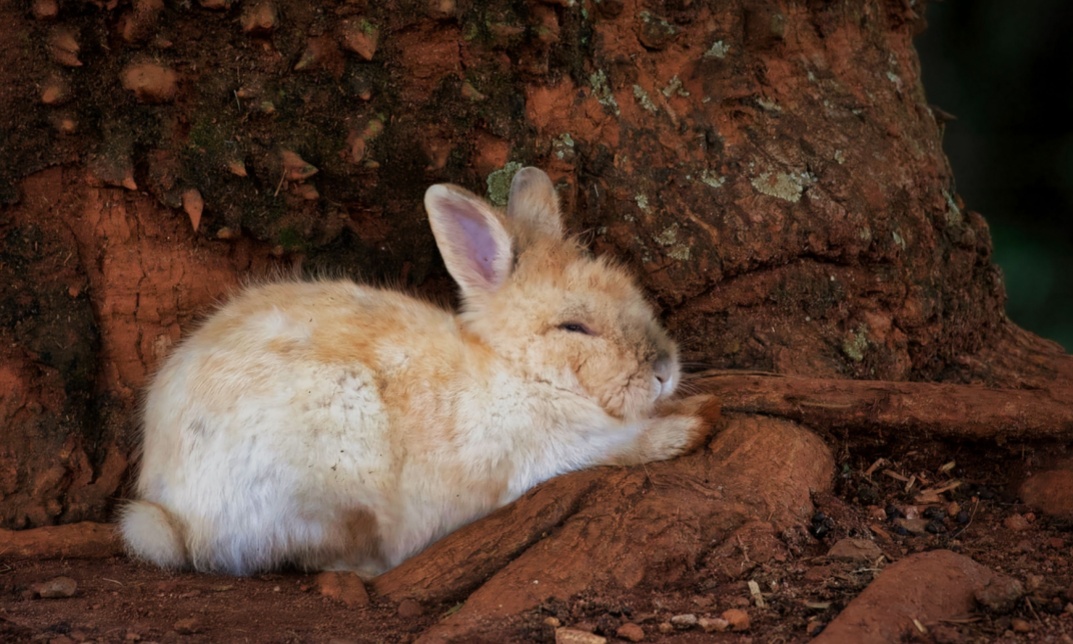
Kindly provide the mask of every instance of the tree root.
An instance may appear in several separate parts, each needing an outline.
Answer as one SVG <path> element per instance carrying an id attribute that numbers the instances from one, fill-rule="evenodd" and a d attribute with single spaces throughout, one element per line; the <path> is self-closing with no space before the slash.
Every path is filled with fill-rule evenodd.
<path id="1" fill-rule="evenodd" d="M 642 583 L 657 585 L 678 582 L 696 569 L 710 549 L 723 543 L 736 529 L 760 517 L 780 532 L 804 525 L 812 515 L 811 492 L 830 489 L 835 463 L 823 441 L 797 424 L 775 418 L 732 417 L 706 449 L 677 460 L 624 469 L 602 468 L 555 479 L 537 488 L 513 505 L 451 535 L 399 567 L 372 581 L 374 589 L 394 600 L 417 597 L 430 602 L 465 598 L 464 607 L 426 632 L 421 641 L 452 641 L 469 637 L 509 616 L 534 608 L 549 599 L 565 599 L 601 584 L 630 589 Z"/>
<path id="2" fill-rule="evenodd" d="M 1000 389 L 983 386 L 936 383 L 820 379 L 771 375 L 744 375 L 731 372 L 708 372 L 691 378 L 690 387 L 715 394 L 721 399 L 724 412 L 758 414 L 790 419 L 816 429 L 847 429 L 905 433 L 971 440 L 1070 440 L 1073 436 L 1073 384 L 1061 381 L 1049 389 Z"/>

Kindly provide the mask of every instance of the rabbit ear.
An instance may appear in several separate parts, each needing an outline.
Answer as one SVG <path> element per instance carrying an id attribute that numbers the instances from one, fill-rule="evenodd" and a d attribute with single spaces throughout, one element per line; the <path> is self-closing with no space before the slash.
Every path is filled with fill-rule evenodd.
<path id="1" fill-rule="evenodd" d="M 563 230 L 557 193 L 548 175 L 537 167 L 525 167 L 516 173 L 512 182 L 507 211 L 509 219 L 522 221 L 530 229 L 557 238 L 562 238 Z"/>
<path id="2" fill-rule="evenodd" d="M 510 273 L 513 260 L 512 241 L 497 213 L 482 199 L 459 187 L 445 184 L 436 184 L 426 191 L 424 201 L 433 233 L 448 270 L 461 288 L 464 297 L 495 292 Z"/>

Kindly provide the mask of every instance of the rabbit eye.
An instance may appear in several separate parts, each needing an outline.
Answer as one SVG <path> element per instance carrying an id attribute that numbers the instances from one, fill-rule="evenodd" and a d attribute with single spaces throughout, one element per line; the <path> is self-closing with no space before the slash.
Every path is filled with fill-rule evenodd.
<path id="1" fill-rule="evenodd" d="M 580 333 L 586 335 L 594 335 L 594 333 L 584 324 L 577 322 L 568 322 L 559 325 L 559 328 L 565 331 L 573 333 Z"/>

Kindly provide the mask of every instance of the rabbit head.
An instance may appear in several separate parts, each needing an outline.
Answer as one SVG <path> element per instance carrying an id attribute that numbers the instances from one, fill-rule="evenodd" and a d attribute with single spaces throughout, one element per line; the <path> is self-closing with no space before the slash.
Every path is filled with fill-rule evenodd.
<path id="1" fill-rule="evenodd" d="M 630 421 L 650 415 L 656 402 L 672 394 L 679 381 L 677 350 L 629 273 L 605 258 L 592 258 L 575 238 L 564 235 L 557 195 L 547 174 L 530 166 L 514 176 L 505 218 L 481 198 L 455 185 L 434 185 L 426 192 L 425 203 L 431 226 L 448 270 L 459 285 L 463 307 L 458 319 L 465 333 L 527 377 L 596 402 L 608 415 Z"/>

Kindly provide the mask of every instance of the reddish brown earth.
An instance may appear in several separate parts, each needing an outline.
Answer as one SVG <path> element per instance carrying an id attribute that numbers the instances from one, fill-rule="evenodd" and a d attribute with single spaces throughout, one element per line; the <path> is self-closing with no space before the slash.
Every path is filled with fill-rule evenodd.
<path id="1" fill-rule="evenodd" d="M 1073 524 L 1073 359 L 1005 320 L 1002 278 L 991 262 L 987 224 L 959 199 L 941 145 L 941 128 L 921 89 L 912 38 L 923 26 L 921 2 L 784 3 L 768 0 L 698 3 L 687 0 L 298 2 L 291 0 L 0 2 L 0 528 L 0 640 L 85 641 L 549 641 L 601 637 L 651 641 L 803 641 L 825 630 L 826 641 L 1069 641 L 1073 636 L 1069 527 Z M 148 374 L 195 320 L 243 280 L 303 271 L 364 276 L 447 301 L 451 290 L 419 205 L 428 184 L 450 180 L 496 198 L 513 163 L 540 165 L 555 178 L 571 224 L 597 252 L 611 253 L 631 267 L 662 309 L 692 371 L 714 368 L 685 387 L 718 392 L 726 415 L 705 448 L 673 462 L 578 473 L 548 482 L 500 512 L 462 529 L 365 587 L 351 578 L 283 572 L 247 580 L 161 572 L 124 559 L 106 525 L 127 482 L 137 440 L 137 398 Z"/>

